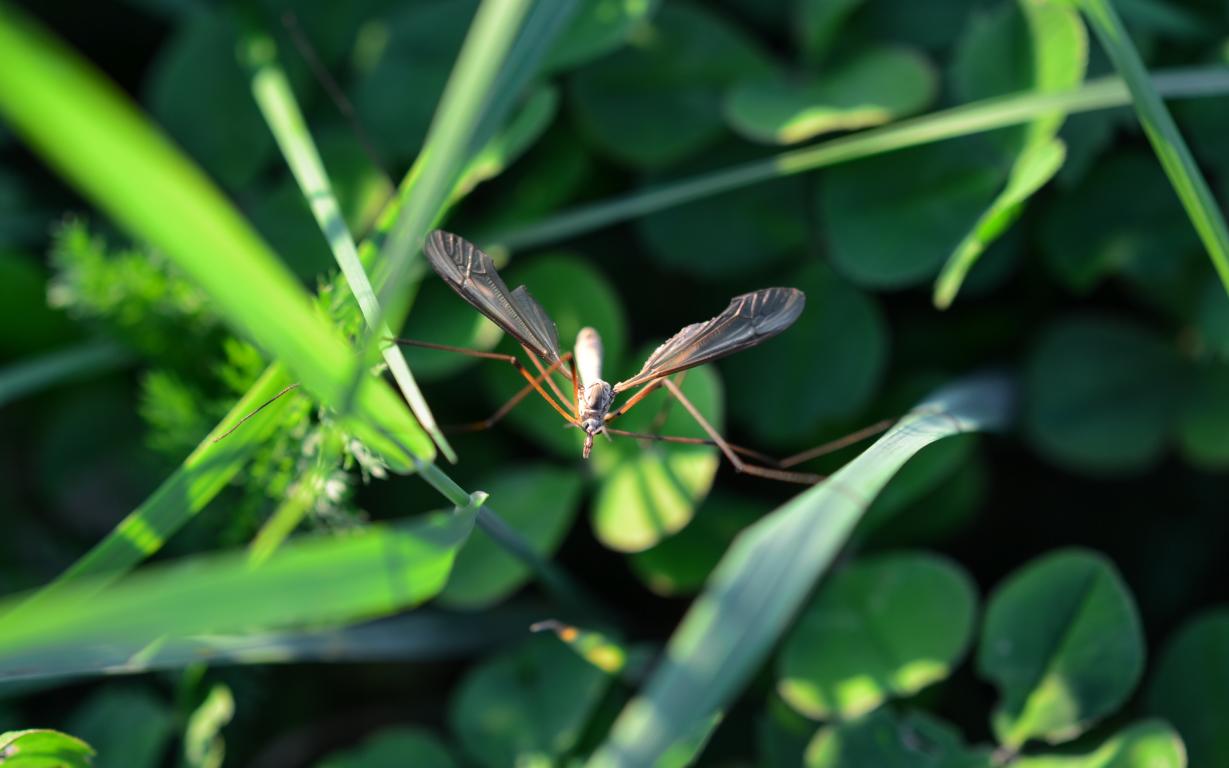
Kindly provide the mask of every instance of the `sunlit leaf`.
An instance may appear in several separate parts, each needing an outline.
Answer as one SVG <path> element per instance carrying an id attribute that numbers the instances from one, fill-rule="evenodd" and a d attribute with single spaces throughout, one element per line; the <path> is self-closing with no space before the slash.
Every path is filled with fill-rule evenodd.
<path id="1" fill-rule="evenodd" d="M 711 487 L 721 460 L 716 448 L 700 445 L 683 445 L 641 441 L 616 436 L 614 444 L 594 446 L 601 481 L 593 501 L 592 522 L 595 534 L 607 547 L 624 552 L 638 552 L 649 548 L 688 525 Z M 663 408 L 667 416 L 659 429 L 660 434 L 704 439 L 707 435 L 682 406 L 662 389 L 642 401 L 626 416 L 614 421 L 611 426 L 634 432 L 650 432 Z M 714 370 L 705 366 L 687 372 L 681 387 L 684 394 L 720 433 L 724 424 L 722 387 Z M 649 348 L 641 352 L 647 357 Z"/>
<path id="2" fill-rule="evenodd" d="M 828 577 L 784 640 L 776 671 L 779 695 L 802 713 L 819 720 L 848 720 L 858 718 L 892 698 L 908 696 L 946 677 L 962 657 L 971 640 L 976 606 L 976 593 L 971 578 L 955 564 L 935 556 L 919 553 L 902 553 L 859 560 Z"/>
<path id="3" fill-rule="evenodd" d="M 1094 750 L 1078 754 L 1024 756 L 1012 763 L 1019 768 L 1186 768 L 1187 756 L 1182 740 L 1170 725 L 1161 721 L 1148 720 L 1131 725 L 1108 739 Z"/>
<path id="4" fill-rule="evenodd" d="M 722 134 L 721 102 L 726 88 L 741 78 L 771 71 L 764 54 L 740 30 L 702 6 L 679 2 L 666 3 L 649 23 L 637 28 L 625 47 L 574 74 L 569 82 L 577 123 L 600 149 L 625 163 L 643 168 L 657 168 L 690 157 Z"/>
<path id="5" fill-rule="evenodd" d="M 858 53 L 851 59 L 806 79 L 749 80 L 740 84 L 731 91 L 725 103 L 725 112 L 732 128 L 748 138 L 765 143 L 793 144 L 833 131 L 858 129 L 882 124 L 921 110 L 933 99 L 937 89 L 937 75 L 927 60 L 911 50 L 900 48 L 869 48 Z"/>
<path id="6" fill-rule="evenodd" d="M 859 768 L 863 766 L 879 768 L 990 768 L 995 764 L 989 750 L 966 747 L 958 731 L 951 725 L 925 712 L 911 712 L 897 716 L 883 709 L 850 723 L 825 726 L 818 731 L 806 750 L 805 765 L 809 768 Z"/>
<path id="7" fill-rule="evenodd" d="M 1132 596 L 1111 563 L 1100 555 L 1082 550 L 1058 550 L 1030 562 L 1009 576 L 989 597 L 977 662 L 979 673 L 997 686 L 1001 697 L 992 717 L 993 730 L 1001 743 L 1014 750 L 1033 738 L 1055 744 L 1072 739 L 1121 706 L 1138 683 L 1144 669 L 1144 639 Z"/>
<path id="8" fill-rule="evenodd" d="M 699 590 L 736 535 L 766 511 L 762 502 L 716 490 L 701 504 L 691 522 L 674 535 L 663 539 L 651 548 L 634 554 L 629 561 L 633 570 L 654 593 L 667 596 L 691 594 Z"/>

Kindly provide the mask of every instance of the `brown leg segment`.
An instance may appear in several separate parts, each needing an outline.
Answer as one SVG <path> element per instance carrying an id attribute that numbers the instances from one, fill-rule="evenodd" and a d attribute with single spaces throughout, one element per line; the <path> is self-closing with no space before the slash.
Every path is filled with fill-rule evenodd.
<path id="1" fill-rule="evenodd" d="M 487 352 L 402 338 L 392 338 L 395 343 L 422 348 L 453 352 L 482 359 L 501 360 L 510 364 L 528 381 L 530 386 L 554 408 L 568 423 L 577 424 L 576 418 L 572 415 L 543 389 L 538 377 L 533 376 L 515 356 L 498 353 Z M 562 357 L 550 370 L 557 370 L 563 361 Z M 548 375 L 544 369 L 542 376 Z"/>
<path id="2" fill-rule="evenodd" d="M 670 393 L 678 400 L 710 437 L 738 472 L 788 482 L 804 484 L 814 484 L 823 480 L 823 476 L 811 473 L 794 472 L 748 464 L 741 459 L 731 446 L 716 430 L 672 381 L 665 378 L 660 380 Z"/>
<path id="3" fill-rule="evenodd" d="M 450 425 L 443 427 L 446 432 L 467 432 L 480 431 L 490 428 L 501 420 L 523 399 L 535 389 L 532 383 L 526 385 L 507 401 L 491 416 L 483 420 L 457 425 Z M 572 353 L 564 353 L 561 359 L 548 368 L 544 370 L 543 374 L 535 378 L 540 382 L 545 375 L 549 375 L 557 368 L 569 360 Z"/>

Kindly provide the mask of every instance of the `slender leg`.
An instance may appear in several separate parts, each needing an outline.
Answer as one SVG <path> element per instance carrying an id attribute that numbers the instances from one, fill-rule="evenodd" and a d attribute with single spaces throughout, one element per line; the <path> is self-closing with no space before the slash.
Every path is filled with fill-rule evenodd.
<path id="1" fill-rule="evenodd" d="M 579 417 L 580 411 L 580 389 L 581 385 L 576 364 L 573 354 L 570 352 L 565 355 L 570 358 L 570 362 L 571 378 L 573 386 L 573 403 L 572 412 Z"/>
<path id="2" fill-rule="evenodd" d="M 285 387 L 275 395 L 247 414 L 240 419 L 228 430 L 211 441 L 212 443 L 216 443 L 230 435 L 248 420 L 283 396 L 299 387 L 301 383 L 295 383 Z"/>
<path id="3" fill-rule="evenodd" d="M 738 472 L 789 482 L 805 484 L 813 484 L 825 479 L 821 476 L 811 473 L 793 472 L 747 464 L 737 454 L 728 443 L 669 378 L 664 378 L 660 380 L 667 389 L 684 407 L 710 437 Z"/>
<path id="4" fill-rule="evenodd" d="M 535 389 L 532 383 L 524 386 L 511 398 L 507 401 L 491 416 L 483 420 L 457 425 L 449 425 L 443 428 L 449 432 L 469 432 L 485 430 L 493 426 L 501 420 L 522 400 Z M 560 360 L 555 363 L 536 378 L 540 382 L 544 376 L 553 372 L 557 367 L 570 360 L 572 353 L 568 352 L 563 355 Z"/>
<path id="5" fill-rule="evenodd" d="M 572 424 L 578 424 L 575 416 L 569 414 L 564 406 L 560 405 L 540 384 L 538 378 L 533 376 L 515 356 L 498 353 L 487 352 L 402 338 L 392 338 L 395 343 L 422 348 L 453 352 L 483 359 L 501 360 L 510 363 L 524 377 L 538 394 L 544 399 L 568 422 Z"/>
<path id="6" fill-rule="evenodd" d="M 616 436 L 620 436 L 643 440 L 674 443 L 680 444 L 717 446 L 715 440 L 700 438 L 662 435 L 655 433 L 639 433 L 607 427 L 604 431 Z M 731 450 L 740 455 L 771 465 L 778 465 L 777 461 L 773 458 L 756 450 L 733 444 L 727 443 Z"/>
<path id="7" fill-rule="evenodd" d="M 547 376 L 542 363 L 538 357 L 528 348 L 522 345 L 523 350 L 542 376 L 544 377 L 546 382 L 559 401 L 566 406 L 567 400 L 557 386 L 552 376 Z M 560 369 L 559 366 L 551 366 L 555 370 L 561 370 L 570 378 L 570 369 Z"/>
<path id="8" fill-rule="evenodd" d="M 809 460 L 841 449 L 883 432 L 889 428 L 896 422 L 891 419 L 886 419 L 845 436 L 786 458 L 778 462 L 779 467 L 788 468 Z"/>

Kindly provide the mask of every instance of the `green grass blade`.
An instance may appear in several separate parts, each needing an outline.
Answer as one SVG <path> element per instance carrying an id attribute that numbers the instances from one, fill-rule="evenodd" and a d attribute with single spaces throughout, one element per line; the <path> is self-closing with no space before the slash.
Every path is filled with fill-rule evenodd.
<path id="1" fill-rule="evenodd" d="M 589 766 L 652 766 L 676 743 L 693 735 L 711 717 L 730 703 L 788 626 L 797 609 L 829 565 L 872 500 L 894 474 L 916 452 L 938 439 L 960 433 L 1001 428 L 1009 422 L 1013 388 L 1006 378 L 990 376 L 963 381 L 926 399 L 864 452 L 823 483 L 805 492 L 743 532 L 729 549 L 671 639 L 662 660 L 638 696 L 625 707 L 606 742 L 591 759 Z"/>
<path id="2" fill-rule="evenodd" d="M 1229 293 L 1229 229 L 1209 188 L 1145 67 L 1127 32 L 1109 0 L 1076 0 L 1130 91 L 1137 115 L 1163 167 L 1206 248 L 1225 288 Z"/>
<path id="3" fill-rule="evenodd" d="M 938 309 L 946 309 L 951 305 L 968 273 L 989 243 L 999 236 L 1019 217 L 1028 198 L 1057 174 L 1066 158 L 1066 146 L 1061 140 L 1053 139 L 1047 142 L 1030 147 L 1015 160 L 1006 186 L 954 251 L 941 270 L 933 291 L 933 302 Z"/>
<path id="4" fill-rule="evenodd" d="M 440 214 L 465 161 L 493 86 L 530 4 L 527 0 L 484 0 L 477 11 L 433 118 L 424 146 L 411 173 L 414 178 L 413 194 L 401 213 L 383 249 L 378 292 L 379 305 L 394 326 L 399 325 L 408 304 L 404 292 L 411 262 L 420 250 L 429 228 Z"/>
<path id="5" fill-rule="evenodd" d="M 6 5 L 0 17 L 0 112 L 46 161 L 133 236 L 155 246 L 204 289 L 225 319 L 283 362 L 311 393 L 334 407 L 350 395 L 349 372 L 355 370 L 356 358 L 339 333 L 316 310 L 302 288 L 217 188 L 101 74 L 16 10 Z M 404 471 L 434 457 L 434 446 L 397 395 L 383 382 L 375 379 L 359 390 L 357 416 L 348 425 L 397 469 Z"/>
<path id="6" fill-rule="evenodd" d="M 11 365 L 0 371 L 0 407 L 23 397 L 57 385 L 86 378 L 117 369 L 131 362 L 132 356 L 127 350 L 111 342 L 90 341 Z"/>
<path id="7" fill-rule="evenodd" d="M 610 200 L 565 211 L 539 223 L 482 238 L 484 243 L 519 249 L 537 247 L 688 202 L 750 185 L 911 147 L 1025 123 L 1051 113 L 1080 113 L 1130 104 L 1130 94 L 1121 78 L 1102 78 L 1068 92 L 1038 94 L 1030 92 L 980 101 L 786 152 L 767 158 L 661 185 Z M 1156 73 L 1153 82 L 1159 94 L 1172 98 L 1223 95 L 1229 92 L 1229 67 L 1210 67 Z"/>
<path id="8" fill-rule="evenodd" d="M 221 665 L 260 665 L 323 661 L 328 662 L 425 661 L 461 657 L 524 638 L 527 628 L 547 610 L 540 606 L 503 607 L 479 613 L 458 614 L 421 609 L 408 614 L 349 627 L 227 635 L 204 635 L 90 648 L 69 659 L 57 650 L 38 649 L 0 661 L 0 696 L 11 696 L 94 675 L 138 674 L 157 670 L 176 669 L 207 661 L 211 667 Z"/>
<path id="9" fill-rule="evenodd" d="M 83 654 L 97 653 L 109 646 L 145 645 L 161 638 L 173 640 L 214 633 L 245 633 L 351 622 L 384 615 L 423 603 L 444 587 L 456 553 L 473 529 L 474 509 L 457 512 L 435 513 L 398 526 L 373 526 L 347 536 L 315 535 L 294 540 L 256 568 L 242 551 L 194 557 L 176 563 L 151 567 L 104 588 L 88 581 L 22 604 L 22 596 L 7 598 L 0 606 L 6 629 L 0 636 L 0 665 L 35 652 L 42 653 L 48 667 L 55 668 Z"/>
<path id="10" fill-rule="evenodd" d="M 228 431 L 240 420 L 281 391 L 289 382 L 288 374 L 280 364 L 273 364 L 232 408 L 229 413 L 152 495 L 132 512 L 106 537 L 35 598 L 39 599 L 59 589 L 87 580 L 101 585 L 103 576 L 115 578 L 134 567 L 161 547 L 168 538 L 196 514 L 226 486 L 279 423 L 282 412 L 297 395 L 293 394 L 278 399 L 248 419 L 243 427 L 217 443 L 213 440 Z"/>
<path id="11" fill-rule="evenodd" d="M 262 35 L 248 41 L 246 59 L 253 72 L 252 88 L 256 101 L 312 212 L 370 328 L 381 339 L 395 336 L 386 325 L 376 326 L 380 312 L 375 292 L 359 259 L 358 251 L 341 211 L 323 164 L 283 70 L 277 63 L 275 43 L 271 38 Z M 414 414 L 449 461 L 456 462 L 456 456 L 436 422 L 414 378 L 399 346 L 381 343 L 383 357 L 394 379 Z"/>

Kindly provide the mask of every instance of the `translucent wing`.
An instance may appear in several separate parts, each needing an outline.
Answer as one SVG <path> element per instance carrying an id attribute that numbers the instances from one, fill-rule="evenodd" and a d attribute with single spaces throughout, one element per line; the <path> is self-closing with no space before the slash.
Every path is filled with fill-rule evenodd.
<path id="1" fill-rule="evenodd" d="M 510 292 L 498 274 L 490 256 L 463 238 L 437 229 L 427 237 L 424 251 L 432 267 L 460 296 L 549 365 L 560 358 L 556 326 L 523 285 Z"/>
<path id="2" fill-rule="evenodd" d="M 620 392 L 685 369 L 699 365 L 756 345 L 788 328 L 799 316 L 805 304 L 805 295 L 798 289 L 773 287 L 735 297 L 721 314 L 706 322 L 689 325 L 665 342 L 648 358 L 640 372 L 630 379 L 616 384 L 614 390 Z"/>

